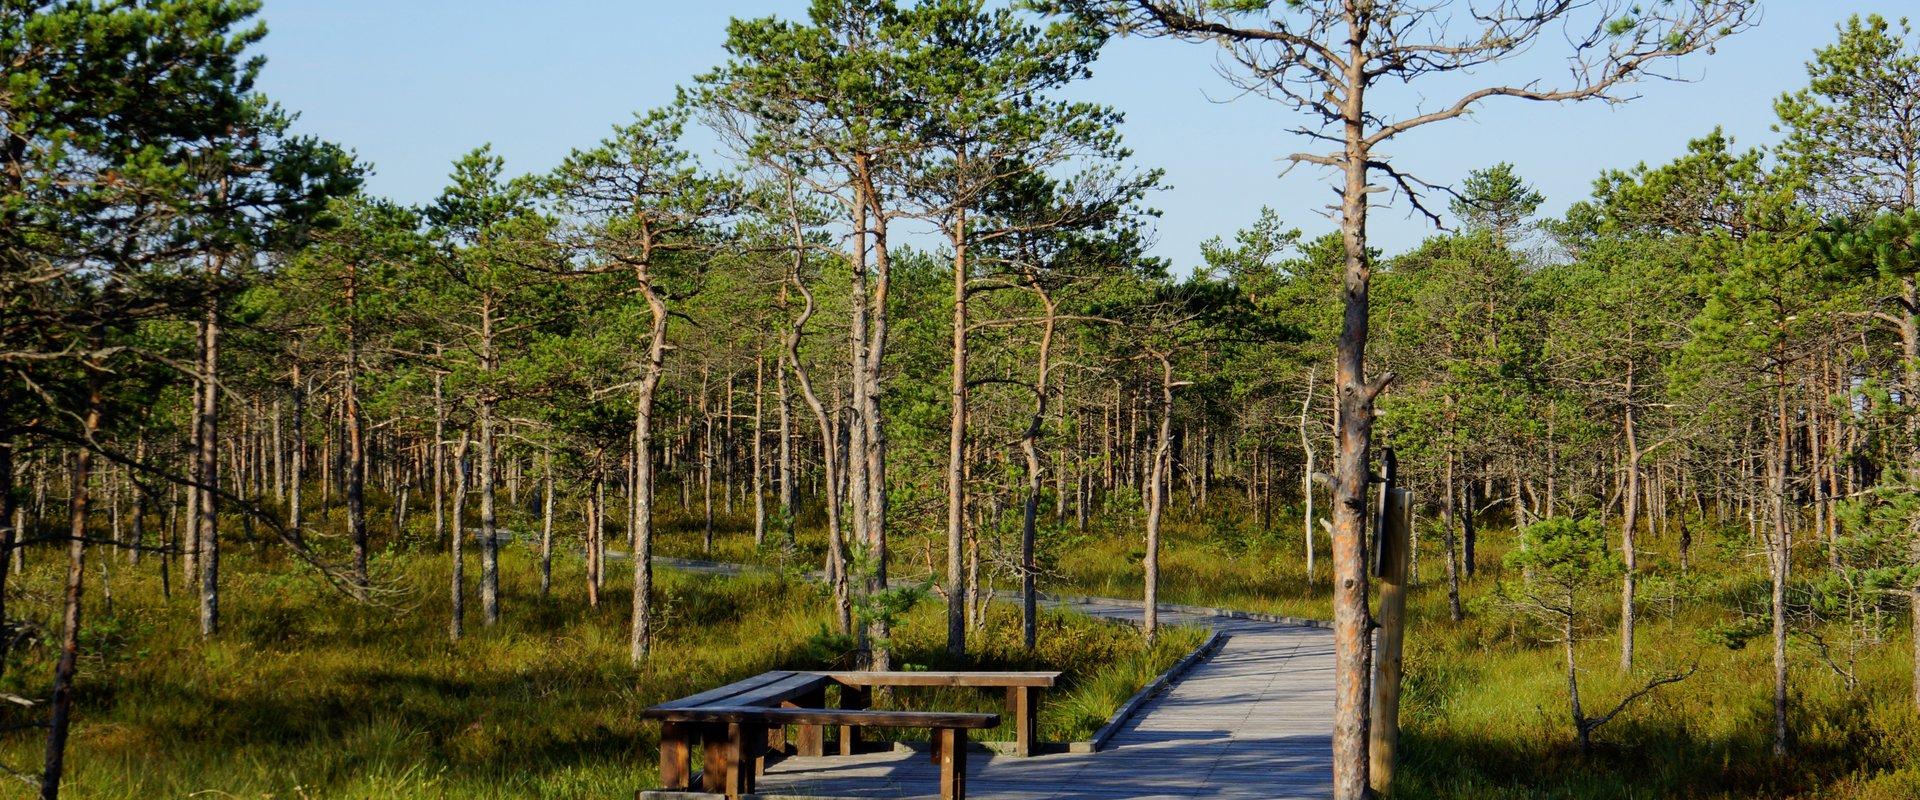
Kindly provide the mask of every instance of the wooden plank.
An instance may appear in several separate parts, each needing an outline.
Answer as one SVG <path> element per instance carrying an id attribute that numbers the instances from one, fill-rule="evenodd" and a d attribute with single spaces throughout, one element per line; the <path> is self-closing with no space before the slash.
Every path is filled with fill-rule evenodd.
<path id="1" fill-rule="evenodd" d="M 663 723 L 661 732 L 659 774 L 662 787 L 669 789 L 685 789 L 689 787 L 691 765 L 690 726 L 684 723 Z"/>
<path id="2" fill-rule="evenodd" d="M 966 771 L 967 739 L 963 730 L 952 728 L 942 728 L 935 731 L 940 758 L 940 795 L 943 800 L 964 800 L 966 793 Z"/>
<path id="3" fill-rule="evenodd" d="M 1037 739 L 1037 720 L 1040 696 L 1044 689 L 1032 686 L 1011 686 L 1007 688 L 1008 694 L 1008 715 L 1013 721 L 1015 729 L 1015 742 L 1014 755 L 1018 757 L 1028 757 L 1032 755 L 1034 745 Z"/>
<path id="4" fill-rule="evenodd" d="M 835 671 L 822 674 L 841 684 L 852 686 L 934 686 L 991 688 L 1013 686 L 1053 687 L 1061 672 L 1030 671 Z"/>
<path id="5" fill-rule="evenodd" d="M 855 709 L 818 709 L 753 706 L 704 706 L 695 708 L 658 710 L 655 717 L 666 721 L 720 724 L 756 723 L 773 724 L 851 725 L 861 727 L 918 728 L 948 727 L 966 729 L 990 728 L 999 725 L 1001 715 L 990 713 L 877 710 Z"/>
<path id="6" fill-rule="evenodd" d="M 803 725 L 798 725 L 795 746 L 796 754 L 803 757 L 817 757 L 825 755 L 824 746 L 825 727 L 821 725 Z M 783 707 L 797 707 L 820 708 L 825 706 L 825 695 L 824 686 L 795 699 L 783 703 Z"/>
<path id="7" fill-rule="evenodd" d="M 791 671 L 770 671 L 726 685 L 657 705 L 641 711 L 642 718 L 649 717 L 651 712 L 657 709 L 669 709 L 714 704 L 723 699 L 777 682 L 795 674 Z"/>
<path id="8" fill-rule="evenodd" d="M 726 724 L 726 739 L 722 748 L 725 772 L 723 790 L 730 800 L 736 800 L 749 791 L 751 777 L 750 764 L 747 763 L 748 735 L 749 726 L 739 722 Z"/>
<path id="9" fill-rule="evenodd" d="M 831 680 L 822 674 L 800 672 L 790 674 L 774 682 L 739 692 L 724 698 L 692 705 L 721 705 L 738 706 L 777 705 L 786 700 L 806 695 L 818 689 L 824 688 Z M 685 704 L 678 707 L 690 707 Z"/>
<path id="10" fill-rule="evenodd" d="M 727 787 L 728 761 L 726 742 L 727 730 L 725 725 L 706 725 L 701 728 L 704 747 L 703 769 L 701 775 L 702 790 L 709 792 L 724 793 Z"/>
<path id="11" fill-rule="evenodd" d="M 870 704 L 871 694 L 867 689 L 844 685 L 841 690 L 840 704 L 842 709 L 854 710 L 864 709 Z M 858 753 L 860 742 L 860 729 L 857 725 L 843 724 L 839 726 L 839 750 L 841 756 L 850 756 Z"/>

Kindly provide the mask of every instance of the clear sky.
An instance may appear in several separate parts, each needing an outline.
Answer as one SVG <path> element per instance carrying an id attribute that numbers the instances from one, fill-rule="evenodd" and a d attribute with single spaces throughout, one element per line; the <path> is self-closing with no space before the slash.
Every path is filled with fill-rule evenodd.
<path id="1" fill-rule="evenodd" d="M 726 21 L 732 16 L 804 16 L 806 0 L 266 0 L 263 91 L 301 115 L 299 129 L 349 146 L 377 169 L 368 188 L 405 203 L 425 202 L 437 194 L 454 158 L 488 141 L 516 173 L 549 170 L 572 148 L 593 144 L 635 111 L 670 102 L 675 88 L 721 61 Z M 1742 144 L 1771 143 L 1772 99 L 1805 82 L 1804 63 L 1849 13 L 1920 14 L 1920 0 L 1771 0 L 1759 26 L 1686 63 L 1687 82 L 1644 82 L 1631 104 L 1559 106 L 1495 99 L 1474 117 L 1419 129 L 1389 150 L 1398 166 L 1439 182 L 1453 182 L 1474 168 L 1505 160 L 1546 195 L 1551 213 L 1585 196 L 1602 169 L 1669 160 L 1683 151 L 1687 141 L 1721 125 Z M 1165 169 L 1170 190 L 1159 193 L 1156 253 L 1185 268 L 1197 262 L 1198 243 L 1247 225 L 1265 204 L 1311 235 L 1331 228 L 1323 215 L 1333 196 L 1322 172 L 1304 166 L 1281 179 L 1282 157 L 1308 145 L 1288 132 L 1300 120 L 1278 103 L 1255 97 L 1237 98 L 1216 72 L 1213 45 L 1135 39 L 1113 42 L 1077 95 L 1111 104 L 1126 114 L 1125 133 L 1140 165 Z M 1402 205 L 1374 213 L 1374 240 L 1390 252 L 1407 247 L 1432 230 Z"/>

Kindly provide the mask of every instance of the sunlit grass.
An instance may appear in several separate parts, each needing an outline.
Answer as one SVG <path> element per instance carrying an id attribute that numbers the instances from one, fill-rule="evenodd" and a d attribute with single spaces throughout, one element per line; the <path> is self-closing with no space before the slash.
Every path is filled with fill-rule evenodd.
<path id="1" fill-rule="evenodd" d="M 478 598 L 467 599 L 467 635 L 457 645 L 448 641 L 448 559 L 430 548 L 419 526 L 379 556 L 374 569 L 393 591 L 381 606 L 361 606 L 266 548 L 234 541 L 225 560 L 222 634 L 207 642 L 198 636 L 194 601 L 175 574 L 172 597 L 163 597 L 156 558 L 134 567 L 100 547 L 91 552 L 87 616 L 65 796 L 87 798 L 226 797 L 265 798 L 334 797 L 626 797 L 656 783 L 656 728 L 635 715 L 643 707 L 772 669 L 851 666 L 848 640 L 830 633 L 829 599 L 821 586 L 774 572 L 728 579 L 657 570 L 657 636 L 652 658 L 636 669 L 627 658 L 629 561 L 610 562 L 600 607 L 587 606 L 583 561 L 571 541 L 557 552 L 552 595 L 540 598 L 533 554 L 518 542 L 503 551 L 503 623 L 490 629 L 480 623 Z M 1197 632 L 1173 629 L 1149 650 L 1133 628 L 1072 614 L 1046 614 L 1038 651 L 1023 652 L 1015 609 L 996 607 L 975 641 L 976 660 L 957 665 L 944 661 L 944 613 L 936 601 L 923 601 L 898 627 L 893 645 L 906 666 L 1062 669 L 1068 678 L 1043 708 L 1042 739 L 1083 739 L 1123 700 L 1199 640 Z M 11 611 L 53 632 L 62 553 L 37 548 L 10 587 Z M 54 653 L 39 643 L 14 653 L 0 688 L 24 696 L 43 695 Z M 15 770 L 37 770 L 43 733 L 29 728 L 0 736 L 0 759 Z M 1000 698 L 983 693 L 901 694 L 896 703 L 999 710 Z M 5 723 L 26 721 L 31 715 L 9 708 Z M 0 798 L 27 787 L 1 781 Z M 469 563 L 469 593 L 479 570 Z M 986 737 L 1010 738 L 1005 726 Z"/>

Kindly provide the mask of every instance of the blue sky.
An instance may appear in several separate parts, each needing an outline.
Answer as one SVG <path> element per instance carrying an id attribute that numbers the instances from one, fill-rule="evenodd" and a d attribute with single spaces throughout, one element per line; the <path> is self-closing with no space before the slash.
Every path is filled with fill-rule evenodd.
<path id="1" fill-rule="evenodd" d="M 426 202 L 437 194 L 455 157 L 488 141 L 515 172 L 545 171 L 576 147 L 591 145 L 633 112 L 671 101 L 675 88 L 721 61 L 726 20 L 734 16 L 803 16 L 805 0 L 709 0 L 705 2 L 635 2 L 631 0 L 266 0 L 263 91 L 301 115 L 299 129 L 349 146 L 376 168 L 369 189 L 406 203 Z M 1437 182 L 1453 182 L 1476 167 L 1505 160 L 1546 195 L 1552 213 L 1583 197 L 1601 170 L 1670 159 L 1683 151 L 1687 141 L 1721 125 L 1745 145 L 1772 142 L 1772 99 L 1805 83 L 1804 63 L 1850 13 L 1910 14 L 1920 10 L 1917 0 L 1775 0 L 1767 5 L 1760 25 L 1681 67 L 1690 82 L 1643 82 L 1636 101 L 1619 107 L 1490 101 L 1475 117 L 1420 129 L 1388 149 L 1397 165 Z M 1307 146 L 1289 132 L 1300 120 L 1279 104 L 1255 97 L 1237 99 L 1218 74 L 1213 46 L 1133 38 L 1112 43 L 1077 96 L 1110 104 L 1126 113 L 1125 135 L 1140 165 L 1165 169 L 1170 189 L 1159 193 L 1156 253 L 1185 268 L 1196 262 L 1199 243 L 1251 223 L 1265 204 L 1311 235 L 1332 227 L 1323 214 L 1333 196 L 1321 171 L 1303 167 L 1281 179 L 1282 157 Z M 1373 237 L 1390 252 L 1408 247 L 1433 230 L 1401 205 L 1374 213 Z M 1478 78 L 1512 81 L 1512 71 L 1493 70 Z"/>

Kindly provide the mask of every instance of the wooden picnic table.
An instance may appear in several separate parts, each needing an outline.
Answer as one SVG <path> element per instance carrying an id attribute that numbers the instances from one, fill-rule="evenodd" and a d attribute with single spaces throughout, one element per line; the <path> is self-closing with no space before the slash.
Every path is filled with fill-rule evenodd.
<path id="1" fill-rule="evenodd" d="M 768 758 L 784 755 L 789 749 L 785 728 L 796 725 L 799 734 L 790 749 L 799 756 L 824 756 L 824 728 L 839 727 L 839 749 L 844 756 L 857 752 L 860 729 L 868 727 L 927 728 L 932 732 L 932 758 L 941 765 L 942 800 L 964 800 L 967 730 L 997 727 L 1001 715 L 980 713 L 876 710 L 868 708 L 873 687 L 957 686 L 1006 689 L 1008 714 L 1016 722 L 1016 755 L 1029 756 L 1033 744 L 1039 694 L 1057 680 L 1058 672 L 988 672 L 772 671 L 645 709 L 642 717 L 661 721 L 660 780 L 664 790 L 688 790 L 692 784 L 691 753 L 696 740 L 704 744 L 705 758 L 699 781 L 702 789 L 735 798 L 752 791 L 755 776 L 764 773 Z M 840 686 L 840 708 L 824 708 L 829 685 Z"/>

